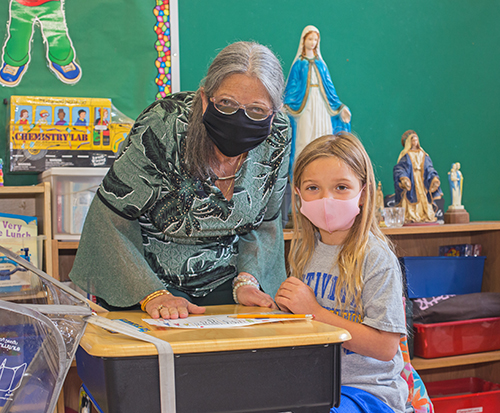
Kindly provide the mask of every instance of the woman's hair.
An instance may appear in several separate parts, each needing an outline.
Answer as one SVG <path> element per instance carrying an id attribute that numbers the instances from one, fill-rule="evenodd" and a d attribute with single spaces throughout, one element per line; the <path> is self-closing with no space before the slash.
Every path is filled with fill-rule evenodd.
<path id="1" fill-rule="evenodd" d="M 301 52 L 302 56 L 306 56 L 305 43 L 306 38 L 312 33 L 314 33 L 318 35 L 318 41 L 316 45 L 313 50 L 314 53 L 317 58 L 318 56 L 317 49 L 319 44 L 320 36 L 320 35 L 319 31 L 315 30 L 310 30 L 303 36 L 302 41 L 303 45 L 302 46 L 302 50 Z"/>
<path id="2" fill-rule="evenodd" d="M 299 188 L 306 168 L 310 163 L 319 158 L 328 157 L 337 158 L 346 164 L 358 178 L 362 188 L 364 185 L 364 195 L 360 198 L 362 203 L 360 214 L 358 214 L 340 250 L 337 262 L 339 270 L 339 277 L 335 291 L 335 298 L 342 306 L 341 311 L 345 309 L 353 300 L 362 313 L 361 298 L 361 293 L 363 285 L 362 276 L 363 263 L 370 232 L 391 246 L 390 242 L 382 233 L 375 218 L 376 200 L 376 187 L 373 169 L 370 158 L 362 144 L 352 133 L 340 132 L 334 135 L 327 135 L 319 138 L 308 144 L 296 159 L 293 176 L 293 188 Z M 306 266 L 313 254 L 316 242 L 318 230 L 305 216 L 300 213 L 300 197 L 295 194 L 292 211 L 294 226 L 294 233 L 289 254 L 290 271 L 292 276 L 302 278 Z"/>
<path id="3" fill-rule="evenodd" d="M 206 76 L 194 97 L 187 135 L 185 161 L 190 172 L 196 177 L 203 179 L 210 177 L 215 177 L 211 167 L 216 160 L 214 146 L 207 133 L 203 121 L 203 112 L 201 91 L 202 87 L 208 99 L 213 97 L 225 79 L 229 76 L 235 74 L 244 74 L 259 79 L 268 92 L 274 111 L 281 109 L 284 86 L 284 78 L 280 62 L 270 49 L 257 43 L 240 41 L 227 46 L 216 56 L 209 68 Z"/>

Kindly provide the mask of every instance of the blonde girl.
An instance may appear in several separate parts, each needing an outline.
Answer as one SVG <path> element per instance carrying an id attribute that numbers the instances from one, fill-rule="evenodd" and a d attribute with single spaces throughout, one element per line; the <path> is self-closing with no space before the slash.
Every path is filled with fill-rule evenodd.
<path id="1" fill-rule="evenodd" d="M 332 412 L 404 412 L 408 394 L 408 385 L 401 375 L 405 363 L 399 345 L 402 335 L 406 335 L 406 325 L 404 312 L 402 276 L 398 262 L 389 242 L 377 226 L 375 215 L 376 188 L 372 164 L 361 142 L 347 131 L 332 135 L 323 136 L 310 143 L 297 158 L 293 175 L 293 187 L 296 194 L 293 215 L 295 230 L 289 257 L 291 276 L 280 286 L 275 301 L 282 310 L 298 313 L 314 314 L 315 320 L 344 328 L 350 332 L 352 339 L 343 344 L 342 361 L 342 399 L 339 409 L 332 408 Z"/>

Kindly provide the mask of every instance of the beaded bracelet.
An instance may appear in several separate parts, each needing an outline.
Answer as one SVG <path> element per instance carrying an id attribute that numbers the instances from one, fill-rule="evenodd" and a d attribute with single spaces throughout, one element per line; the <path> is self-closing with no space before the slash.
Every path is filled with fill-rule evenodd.
<path id="1" fill-rule="evenodd" d="M 153 299 L 159 297 L 163 295 L 171 295 L 171 293 L 169 291 L 165 290 L 158 290 L 148 295 L 144 300 L 141 305 L 141 310 L 144 312 L 146 312 L 146 305 Z"/>
<path id="2" fill-rule="evenodd" d="M 235 302 L 235 303 L 239 304 L 239 302 L 237 298 L 237 292 L 238 288 L 244 285 L 251 285 L 258 289 L 260 288 L 260 286 L 258 282 L 254 277 L 250 275 L 246 275 L 242 274 L 243 275 L 239 275 L 233 279 L 233 298 Z"/>
<path id="3" fill-rule="evenodd" d="M 237 283 L 244 281 L 251 281 L 257 285 L 258 286 L 259 284 L 256 278 L 250 274 L 246 274 L 242 273 L 243 274 L 240 274 L 234 278 L 232 284 L 233 284 L 233 288 Z"/>

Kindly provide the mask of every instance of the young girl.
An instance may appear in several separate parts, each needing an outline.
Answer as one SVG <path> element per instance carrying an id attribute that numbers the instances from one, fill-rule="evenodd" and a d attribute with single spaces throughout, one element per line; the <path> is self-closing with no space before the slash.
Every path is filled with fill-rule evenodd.
<path id="1" fill-rule="evenodd" d="M 375 217 L 376 186 L 371 162 L 361 142 L 347 131 L 319 138 L 307 145 L 296 161 L 293 177 L 293 186 L 297 195 L 293 209 L 294 233 L 289 256 L 291 275 L 280 287 L 275 300 L 282 310 L 298 313 L 314 314 L 315 320 L 347 329 L 353 338 L 343 344 L 342 365 L 342 395 L 340 407 L 330 412 L 405 412 L 409 389 L 401 374 L 405 364 L 399 344 L 401 336 L 406 334 L 402 279 L 399 264 L 390 244 L 378 227 Z"/>

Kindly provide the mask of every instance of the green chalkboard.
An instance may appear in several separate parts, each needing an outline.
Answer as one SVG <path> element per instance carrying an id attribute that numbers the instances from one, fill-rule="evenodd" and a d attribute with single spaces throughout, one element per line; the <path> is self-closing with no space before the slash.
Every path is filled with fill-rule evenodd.
<path id="1" fill-rule="evenodd" d="M 497 113 L 500 108 L 500 55 L 498 48 L 500 41 L 500 3 L 486 0 L 405 0 L 359 1 L 318 0 L 311 2 L 295 0 L 255 0 L 251 2 L 228 0 L 178 0 L 181 90 L 193 90 L 197 88 L 211 60 L 222 47 L 236 40 L 254 40 L 269 46 L 279 57 L 287 75 L 296 52 L 301 31 L 308 24 L 314 24 L 321 31 L 321 50 L 341 100 L 350 107 L 353 114 L 352 127 L 364 143 L 374 163 L 377 179 L 381 181 L 385 195 L 393 193 L 392 169 L 401 150 L 401 135 L 408 129 L 416 129 L 424 149 L 429 153 L 441 178 L 446 208 L 450 202 L 450 191 L 446 176 L 453 162 L 460 162 L 464 180 L 463 202 L 472 220 L 499 220 L 500 181 L 494 177 L 499 173 L 497 158 L 500 153 L 500 126 Z M 156 74 L 154 41 L 154 0 L 107 1 L 91 0 L 66 0 L 65 8 L 68 26 L 83 72 L 82 80 L 74 86 L 63 85 L 48 69 L 39 30 L 34 33 L 31 65 L 21 84 L 14 88 L 1 88 L 2 99 L 14 94 L 32 95 L 109 97 L 120 110 L 131 117 L 136 117 L 142 109 L 154 100 L 157 90 L 154 80 Z M 12 185 L 36 182 L 36 177 L 6 173 L 6 183 Z M 8 5 L 0 6 L 0 21 L 8 19 Z M 5 160 L 5 140 L 2 134 L 0 154 Z M 4 128 L 5 116 L 0 116 L 0 126 Z"/>
<path id="2" fill-rule="evenodd" d="M 155 43 L 156 36 L 153 30 L 156 20 L 153 10 L 156 1 L 142 1 L 88 0 L 84 1 L 66 0 L 64 5 L 67 27 L 82 69 L 82 78 L 77 84 L 69 85 L 61 82 L 48 68 L 45 48 L 39 25 L 35 25 L 31 45 L 31 60 L 20 84 L 15 87 L 0 87 L 0 101 L 8 101 L 11 95 L 30 96 L 97 97 L 111 98 L 115 106 L 122 112 L 130 117 L 135 118 L 145 106 L 154 101 L 157 88 L 154 82 L 157 70 L 154 64 L 156 57 Z M 21 185 L 37 183 L 37 174 L 11 173 L 5 172 L 5 185 Z M 8 106 L 1 104 L 0 127 L 3 132 L 0 139 L 0 155 L 5 161 L 8 157 L 8 150 L 5 135 Z M 0 38 L 3 43 L 7 35 L 7 24 L 9 17 L 9 2 L 2 2 L 0 9 Z"/>

